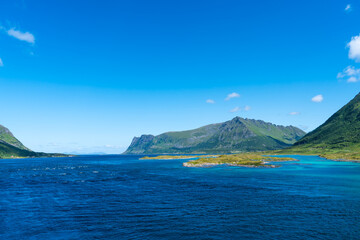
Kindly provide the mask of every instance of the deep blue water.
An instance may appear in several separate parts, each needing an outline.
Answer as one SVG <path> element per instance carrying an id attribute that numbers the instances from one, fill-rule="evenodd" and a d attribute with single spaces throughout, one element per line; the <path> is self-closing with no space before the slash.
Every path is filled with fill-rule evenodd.
<path id="1" fill-rule="evenodd" d="M 71 158 L 52 158 L 0 160 L 0 239 L 7 239 L 360 239 L 360 164 L 329 161 L 317 157 L 305 156 L 295 156 L 302 161 L 282 163 L 283 167 L 268 169 L 232 167 L 197 168 L 184 168 L 181 160 L 138 160 L 138 156 L 125 156 L 83 156 Z"/>

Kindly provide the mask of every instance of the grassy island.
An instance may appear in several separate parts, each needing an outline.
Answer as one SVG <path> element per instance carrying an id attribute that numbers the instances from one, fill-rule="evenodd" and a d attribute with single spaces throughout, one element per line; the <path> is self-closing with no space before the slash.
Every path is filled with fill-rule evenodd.
<path id="1" fill-rule="evenodd" d="M 209 167 L 219 165 L 237 166 L 248 167 L 262 167 L 273 168 L 278 166 L 268 163 L 272 162 L 285 161 L 298 161 L 294 158 L 282 157 L 275 157 L 265 156 L 260 153 L 240 153 L 242 154 L 222 155 L 216 157 L 210 158 L 206 157 L 202 157 L 198 159 L 187 162 L 183 164 L 186 167 Z"/>
<path id="2" fill-rule="evenodd" d="M 217 155 L 158 155 L 160 156 L 155 156 L 151 157 L 147 156 L 139 159 L 142 160 L 164 160 L 181 159 L 191 159 L 203 157 L 204 158 L 213 158 L 219 156 Z"/>

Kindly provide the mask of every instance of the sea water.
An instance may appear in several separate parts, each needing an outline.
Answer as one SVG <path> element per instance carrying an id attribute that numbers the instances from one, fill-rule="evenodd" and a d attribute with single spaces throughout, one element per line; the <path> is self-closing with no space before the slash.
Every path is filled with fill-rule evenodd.
<path id="1" fill-rule="evenodd" d="M 189 168 L 181 166 L 184 160 L 139 160 L 140 156 L 110 155 L 106 156 L 84 156 L 64 158 L 0 159 L 0 239 L 360 239 L 360 163 L 330 161 L 314 156 L 294 156 L 301 161 L 280 163 L 280 168 L 250 168 L 221 166 L 210 168 Z"/>

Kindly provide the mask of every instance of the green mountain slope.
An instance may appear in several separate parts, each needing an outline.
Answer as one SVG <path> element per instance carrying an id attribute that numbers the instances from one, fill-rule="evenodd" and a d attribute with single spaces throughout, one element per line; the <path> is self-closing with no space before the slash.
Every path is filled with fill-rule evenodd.
<path id="1" fill-rule="evenodd" d="M 360 93 L 352 100 L 333 115 L 323 124 L 302 138 L 302 139 L 295 143 L 293 149 L 310 149 L 314 150 L 318 149 L 337 150 L 342 150 L 346 149 L 351 150 L 360 150 Z"/>
<path id="2" fill-rule="evenodd" d="M 67 156 L 69 155 L 59 154 L 52 154 L 37 152 L 32 151 L 24 146 L 10 131 L 10 130 L 5 127 L 1 125 L 0 126 L 0 158 L 6 158 L 27 157 L 56 157 Z"/>
<path id="3" fill-rule="evenodd" d="M 144 135 L 134 138 L 131 144 L 124 154 L 178 153 L 227 153 L 241 151 L 258 151 L 279 149 L 287 147 L 291 145 L 305 134 L 302 130 L 292 126 L 285 127 L 276 125 L 259 120 L 246 119 L 238 117 L 226 122 L 209 125 L 192 130 L 176 132 L 169 132 L 161 134 L 157 136 L 149 135 Z"/>
<path id="4" fill-rule="evenodd" d="M 23 150 L 30 150 L 24 146 L 19 140 L 14 137 L 14 136 L 10 131 L 10 130 L 5 127 L 1 125 L 0 126 L 0 142 L 4 142 L 15 147 L 19 148 Z"/>

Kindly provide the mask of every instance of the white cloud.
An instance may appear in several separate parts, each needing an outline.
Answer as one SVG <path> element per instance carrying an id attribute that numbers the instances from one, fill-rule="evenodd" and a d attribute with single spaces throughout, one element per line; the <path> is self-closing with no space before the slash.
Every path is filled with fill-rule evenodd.
<path id="1" fill-rule="evenodd" d="M 207 99 L 206 102 L 206 103 L 213 104 L 215 103 L 215 101 L 211 99 Z"/>
<path id="2" fill-rule="evenodd" d="M 356 62 L 360 62 L 360 33 L 358 36 L 352 37 L 350 42 L 347 45 L 347 46 L 349 49 L 349 55 L 348 53 L 349 58 L 355 60 Z"/>
<path id="3" fill-rule="evenodd" d="M 3 63 L 2 59 L 0 57 L 0 67 L 3 67 L 4 66 Z"/>
<path id="4" fill-rule="evenodd" d="M 348 12 L 351 11 L 351 5 L 349 4 L 347 4 L 344 10 Z"/>
<path id="5" fill-rule="evenodd" d="M 289 115 L 299 115 L 301 113 L 299 112 L 290 112 Z"/>
<path id="6" fill-rule="evenodd" d="M 227 101 L 233 98 L 237 98 L 240 97 L 240 94 L 239 94 L 235 92 L 228 94 L 226 98 L 224 99 Z"/>
<path id="7" fill-rule="evenodd" d="M 245 106 L 244 110 L 246 111 L 250 111 L 251 109 L 251 107 L 249 106 Z"/>
<path id="8" fill-rule="evenodd" d="M 311 101 L 318 103 L 319 103 L 323 101 L 323 97 L 320 93 L 320 95 L 317 95 L 312 98 Z"/>
<path id="9" fill-rule="evenodd" d="M 230 110 L 231 113 L 237 112 L 241 110 L 240 107 L 236 107 Z"/>
<path id="10" fill-rule="evenodd" d="M 13 28 L 9 30 L 8 29 L 7 34 L 10 36 L 17 38 L 19 40 L 25 41 L 31 43 L 35 43 L 35 39 L 34 35 L 28 32 L 23 32 L 16 30 Z"/>
<path id="11" fill-rule="evenodd" d="M 340 80 L 345 80 L 350 83 L 355 82 L 356 82 L 360 81 L 360 69 L 358 69 L 353 66 L 347 66 L 342 72 L 338 73 L 337 78 Z"/>

